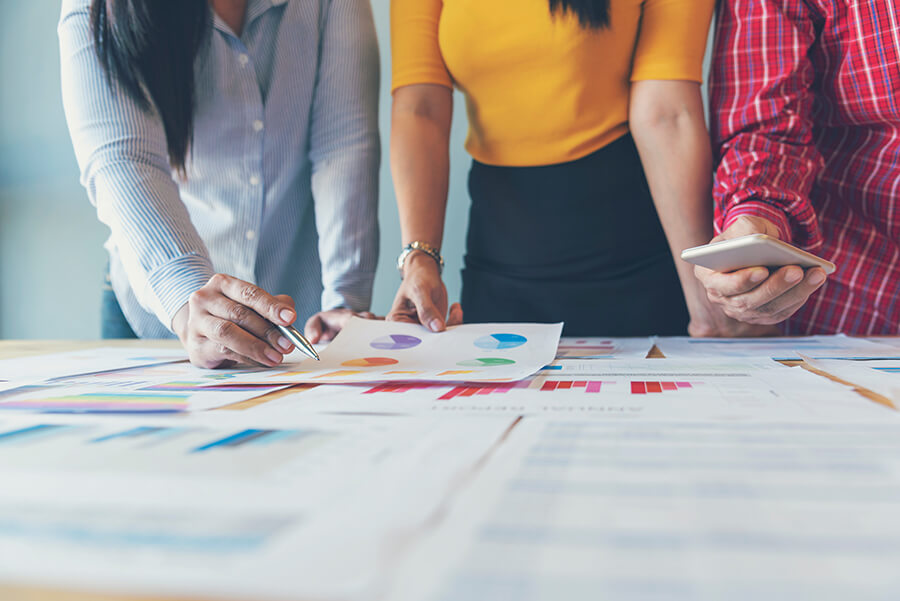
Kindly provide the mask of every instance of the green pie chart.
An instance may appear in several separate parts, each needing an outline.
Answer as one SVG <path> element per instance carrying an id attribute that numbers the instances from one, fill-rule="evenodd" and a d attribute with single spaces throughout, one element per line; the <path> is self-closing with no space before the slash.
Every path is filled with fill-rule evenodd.
<path id="1" fill-rule="evenodd" d="M 490 358 L 479 358 L 461 361 L 456 364 L 460 366 L 473 367 L 488 367 L 501 366 L 515 364 L 514 360 L 503 358 L 492 357 Z"/>

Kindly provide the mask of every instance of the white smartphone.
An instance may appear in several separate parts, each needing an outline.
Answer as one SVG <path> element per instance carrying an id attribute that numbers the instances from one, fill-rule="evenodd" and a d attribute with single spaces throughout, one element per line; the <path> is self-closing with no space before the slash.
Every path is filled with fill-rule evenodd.
<path id="1" fill-rule="evenodd" d="M 797 265 L 804 268 L 820 267 L 829 275 L 837 269 L 833 263 L 765 234 L 753 234 L 736 238 L 712 243 L 684 250 L 680 257 L 687 262 L 721 272 L 729 272 L 750 267 L 759 266 L 774 268 L 790 265 Z"/>

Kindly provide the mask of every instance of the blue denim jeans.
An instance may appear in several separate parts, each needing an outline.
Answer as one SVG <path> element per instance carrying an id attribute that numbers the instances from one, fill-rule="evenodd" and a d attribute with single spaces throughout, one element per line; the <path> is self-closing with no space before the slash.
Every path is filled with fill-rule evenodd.
<path id="1" fill-rule="evenodd" d="M 137 336 L 127 321 L 111 286 L 108 268 L 103 289 L 101 303 L 101 339 L 118 339 L 137 338 Z"/>

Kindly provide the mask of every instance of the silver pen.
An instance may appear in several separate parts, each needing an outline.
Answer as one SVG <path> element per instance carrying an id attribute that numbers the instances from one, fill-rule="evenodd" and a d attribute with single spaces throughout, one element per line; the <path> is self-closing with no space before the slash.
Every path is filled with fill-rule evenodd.
<path id="1" fill-rule="evenodd" d="M 301 333 L 292 326 L 285 326 L 274 324 L 285 337 L 297 348 L 310 357 L 318 361 L 321 359 L 313 346 Z"/>

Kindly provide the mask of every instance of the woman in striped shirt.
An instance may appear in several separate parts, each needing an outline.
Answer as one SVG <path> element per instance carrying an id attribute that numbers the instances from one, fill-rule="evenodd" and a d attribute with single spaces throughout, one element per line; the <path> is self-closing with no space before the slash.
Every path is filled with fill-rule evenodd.
<path id="1" fill-rule="evenodd" d="M 377 256 L 377 175 L 380 153 L 377 122 L 378 55 L 371 10 L 367 0 L 64 0 L 59 28 L 64 106 L 84 184 L 101 220 L 109 226 L 110 282 L 130 326 L 140 337 L 179 337 L 197 366 L 216 367 L 242 361 L 275 366 L 292 347 L 269 322 L 285 325 L 308 316 L 307 333 L 313 341 L 332 336 L 351 313 L 368 309 Z"/>

